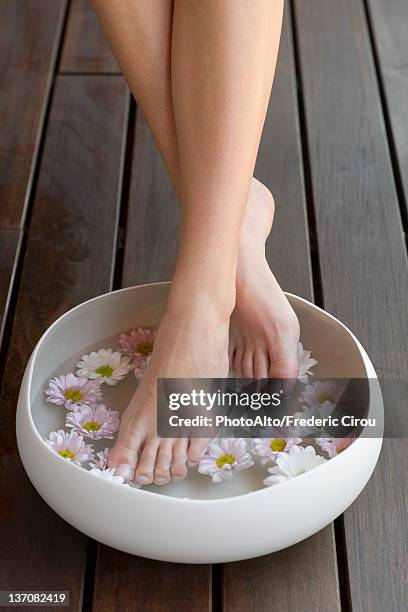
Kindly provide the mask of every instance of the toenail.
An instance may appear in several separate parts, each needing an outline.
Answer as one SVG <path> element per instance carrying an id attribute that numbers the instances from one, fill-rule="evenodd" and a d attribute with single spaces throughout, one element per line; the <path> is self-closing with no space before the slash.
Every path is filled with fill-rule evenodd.
<path id="1" fill-rule="evenodd" d="M 178 481 L 183 479 L 183 477 L 178 475 L 174 476 L 171 478 L 175 481 Z"/>
<path id="2" fill-rule="evenodd" d="M 196 462 L 189 460 L 187 463 L 188 467 L 194 467 L 198 465 L 198 462 Z"/>
<path id="3" fill-rule="evenodd" d="M 132 468 L 129 464 L 119 464 L 116 469 L 115 471 L 115 475 L 121 476 L 126 480 L 131 480 L 133 477 L 134 470 Z"/>
<path id="4" fill-rule="evenodd" d="M 168 479 L 164 477 L 159 477 L 155 478 L 155 483 L 160 484 L 164 484 L 168 482 Z"/>
<path id="5" fill-rule="evenodd" d="M 143 482 L 141 483 L 146 483 L 150 482 L 151 479 L 147 476 L 145 475 L 141 475 L 136 477 L 136 481 Z"/>

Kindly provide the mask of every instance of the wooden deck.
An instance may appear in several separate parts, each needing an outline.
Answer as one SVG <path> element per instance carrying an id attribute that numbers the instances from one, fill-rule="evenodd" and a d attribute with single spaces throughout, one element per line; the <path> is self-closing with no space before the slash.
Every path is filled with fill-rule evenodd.
<path id="1" fill-rule="evenodd" d="M 88 539 L 57 516 L 34 491 L 20 463 L 15 440 L 15 411 L 21 376 L 30 353 L 43 330 L 63 312 L 88 298 L 121 286 L 169 279 L 174 261 L 178 226 L 178 208 L 155 146 L 106 45 L 87 0 L 0 0 L 0 375 L 2 379 L 0 421 L 0 589 L 70 590 L 71 610 L 120 611 L 192 611 L 397 612 L 408 610 L 408 535 L 407 520 L 408 454 L 405 440 L 386 440 L 376 472 L 362 495 L 343 516 L 315 536 L 287 550 L 255 560 L 211 567 L 160 563 L 126 555 Z M 408 2 L 400 0 L 288 0 L 277 75 L 255 175 L 272 188 L 278 204 L 275 227 L 266 252 L 283 287 L 318 303 L 347 323 L 365 345 L 380 376 L 408 375 L 408 276 L 406 234 L 408 227 L 408 35 Z M 406 407 L 406 398 L 396 391 L 386 405 Z"/>

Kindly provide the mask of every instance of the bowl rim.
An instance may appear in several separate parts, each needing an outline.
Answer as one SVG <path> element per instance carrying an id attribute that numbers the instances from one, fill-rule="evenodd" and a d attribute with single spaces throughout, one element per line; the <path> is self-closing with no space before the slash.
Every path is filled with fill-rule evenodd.
<path id="1" fill-rule="evenodd" d="M 114 294 L 129 292 L 142 287 L 148 287 L 170 285 L 170 281 L 161 281 L 127 287 L 101 294 L 78 304 L 61 315 L 48 327 L 38 340 L 27 364 L 22 385 L 20 390 L 19 405 L 24 405 L 24 417 L 28 416 L 28 422 L 31 431 L 44 450 L 48 452 L 51 460 L 61 461 L 60 465 L 70 466 L 80 471 L 85 478 L 92 477 L 105 484 L 113 486 L 116 490 L 133 491 L 132 495 L 140 494 L 154 498 L 159 497 L 169 503 L 211 504 L 230 503 L 235 500 L 256 495 L 269 495 L 278 487 L 268 486 L 236 495 L 219 498 L 205 499 L 195 499 L 187 497 L 178 497 L 170 495 L 162 495 L 154 491 L 149 491 L 140 487 L 119 485 L 111 481 L 102 479 L 97 475 L 74 463 L 68 462 L 57 454 L 51 451 L 35 425 L 31 410 L 30 393 L 34 367 L 37 354 L 42 343 L 53 330 L 63 319 L 91 303 Z M 359 341 L 347 326 L 331 314 L 301 296 L 285 291 L 285 295 L 318 311 L 340 325 L 351 337 L 358 349 L 363 362 L 364 368 L 368 378 L 367 360 L 371 367 L 376 379 L 378 378 L 372 363 Z M 360 436 L 341 453 L 318 466 L 320 474 L 330 466 L 333 460 L 337 460 L 337 465 L 348 458 L 356 446 L 360 447 L 363 440 L 369 440 Z M 290 486 L 295 486 L 299 478 L 305 479 L 316 478 L 313 469 L 296 477 L 279 483 L 279 491 L 283 492 L 280 487 L 285 485 L 288 492 Z M 382 444 L 383 437 L 370 439 L 377 442 L 381 440 L 380 449 Z"/>

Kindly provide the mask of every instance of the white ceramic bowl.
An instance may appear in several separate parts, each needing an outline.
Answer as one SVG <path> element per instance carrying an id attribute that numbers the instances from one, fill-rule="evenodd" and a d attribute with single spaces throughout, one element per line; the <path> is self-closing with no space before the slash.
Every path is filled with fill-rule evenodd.
<path id="1" fill-rule="evenodd" d="M 365 486 L 376 464 L 383 439 L 361 437 L 342 453 L 321 466 L 294 479 L 269 488 L 262 487 L 265 468 L 260 472 L 255 468 L 242 472 L 232 481 L 213 486 L 208 477 L 194 473 L 182 482 L 148 490 L 122 487 L 102 479 L 52 453 L 42 439 L 59 424 L 55 422 L 57 411 L 42 398 L 45 382 L 55 373 L 56 364 L 72 363 L 72 358 L 91 346 L 100 346 L 103 339 L 136 326 L 156 326 L 159 322 L 167 300 L 168 283 L 159 283 L 126 289 L 100 296 L 76 307 L 59 318 L 40 339 L 27 365 L 20 393 L 17 414 L 17 440 L 22 461 L 30 479 L 41 496 L 55 511 L 76 528 L 101 542 L 129 553 L 166 561 L 193 563 L 211 563 L 235 561 L 277 551 L 310 536 L 328 524 L 349 506 Z M 302 298 L 287 295 L 301 322 L 302 342 L 322 364 L 315 374 L 324 377 L 368 377 L 371 384 L 378 384 L 372 364 L 358 341 L 345 326 L 333 317 Z M 370 404 L 369 416 L 375 412 L 378 421 L 384 414 L 379 392 L 372 394 L 379 405 Z"/>

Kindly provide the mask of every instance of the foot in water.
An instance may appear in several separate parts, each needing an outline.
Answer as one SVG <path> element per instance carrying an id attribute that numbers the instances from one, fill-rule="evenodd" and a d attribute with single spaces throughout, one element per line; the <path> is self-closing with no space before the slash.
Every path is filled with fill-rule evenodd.
<path id="1" fill-rule="evenodd" d="M 228 352 L 230 365 L 238 376 L 253 378 L 298 378 L 297 346 L 299 338 L 299 324 L 296 316 L 270 269 L 265 257 L 265 243 L 271 229 L 274 213 L 274 203 L 272 195 L 264 185 L 253 179 L 240 244 L 236 284 L 236 299 L 231 318 L 211 316 L 212 308 L 197 296 L 193 299 L 194 307 L 179 309 L 169 308 L 160 325 L 153 354 L 144 376 L 123 415 L 119 435 L 109 455 L 109 466 L 128 480 L 134 480 L 140 484 L 166 484 L 171 480 L 182 480 L 187 474 L 186 464 L 196 465 L 204 453 L 209 439 L 162 439 L 157 436 L 156 407 L 156 378 L 200 378 L 225 377 L 228 373 Z M 204 352 L 202 337 L 206 339 Z M 182 297 L 176 303 L 183 304 Z"/>

